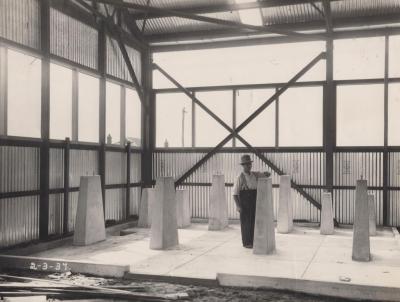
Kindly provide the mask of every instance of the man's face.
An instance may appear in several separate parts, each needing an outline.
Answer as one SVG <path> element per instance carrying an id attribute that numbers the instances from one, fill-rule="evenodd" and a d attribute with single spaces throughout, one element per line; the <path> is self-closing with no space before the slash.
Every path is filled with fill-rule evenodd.
<path id="1" fill-rule="evenodd" d="M 247 163 L 242 165 L 243 167 L 244 172 L 248 172 L 247 173 L 251 171 L 252 165 L 252 163 Z"/>

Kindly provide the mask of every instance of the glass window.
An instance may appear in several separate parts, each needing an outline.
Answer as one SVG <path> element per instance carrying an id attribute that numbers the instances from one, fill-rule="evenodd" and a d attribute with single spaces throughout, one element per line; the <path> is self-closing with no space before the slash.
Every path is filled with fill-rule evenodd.
<path id="1" fill-rule="evenodd" d="M 286 82 L 298 72 L 315 57 L 320 53 L 325 50 L 325 43 L 319 41 L 315 42 L 309 42 L 250 46 L 214 49 L 172 52 L 154 53 L 154 61 L 158 64 L 184 86 L 204 86 L 238 84 L 247 84 L 281 82 Z M 325 80 L 325 60 L 322 60 L 301 78 L 302 81 L 309 80 Z M 164 76 L 155 70 L 153 83 L 155 88 L 174 87 Z"/>
<path id="2" fill-rule="evenodd" d="M 72 70 L 52 63 L 50 65 L 50 138 L 63 140 L 67 137 L 71 138 L 72 132 Z"/>
<path id="3" fill-rule="evenodd" d="M 252 121 L 242 130 L 238 133 L 253 146 L 259 146 L 263 147 L 270 146 L 275 146 L 275 102 L 270 105 Z M 238 126 L 273 95 L 275 91 L 274 89 L 257 89 L 253 90 L 238 90 L 236 93 L 236 125 Z M 237 138 L 236 142 L 236 146 L 244 146 Z"/>
<path id="4" fill-rule="evenodd" d="M 295 88 L 291 88 L 282 94 L 279 99 L 279 146 L 322 146 L 323 142 L 323 91 L 322 87 L 297 87 Z"/>
<path id="5" fill-rule="evenodd" d="M 8 135 L 32 137 L 41 137 L 41 60 L 37 58 L 8 49 L 8 81 L 7 85 L 8 101 L 7 107 L 8 119 L 7 121 Z"/>
<path id="6" fill-rule="evenodd" d="M 127 140 L 131 141 L 131 146 L 141 147 L 141 103 L 138 95 L 136 91 L 132 89 L 127 88 L 126 91 L 126 134 Z"/>
<path id="7" fill-rule="evenodd" d="M 79 73 L 78 82 L 79 80 L 78 87 L 79 87 L 78 94 L 78 102 L 79 106 L 78 115 L 79 115 L 78 120 L 78 136 L 80 141 L 95 142 L 99 142 L 99 79 L 88 75 L 83 73 Z"/>
<path id="8" fill-rule="evenodd" d="M 400 77 L 400 35 L 396 36 L 390 36 L 389 39 L 389 77 Z"/>
<path id="9" fill-rule="evenodd" d="M 388 144 L 393 145 L 400 146 L 400 83 L 394 84 L 389 84 L 389 95 L 388 116 Z"/>
<path id="10" fill-rule="evenodd" d="M 337 86 L 337 146 L 382 146 L 384 141 L 384 92 L 383 85 L 350 85 L 346 86 Z"/>
<path id="11" fill-rule="evenodd" d="M 192 99 L 181 93 L 162 93 L 156 95 L 156 147 L 192 147 Z"/>
<path id="12" fill-rule="evenodd" d="M 373 38 L 364 38 L 335 40 L 334 43 L 334 77 L 336 80 L 347 79 L 355 79 L 382 78 L 384 75 L 384 50 L 385 44 L 384 37 L 375 37 Z"/>
<path id="13" fill-rule="evenodd" d="M 195 136 L 195 147 L 214 147 L 222 141 L 230 132 L 227 130 L 215 120 L 206 112 L 203 109 L 196 105 L 195 120 L 196 125 Z M 233 91 L 207 91 L 205 92 L 200 92 L 196 93 L 196 97 L 215 114 L 229 126 L 232 128 L 233 106 Z M 232 139 L 224 146 L 227 147 L 232 146 Z"/>
<path id="14" fill-rule="evenodd" d="M 120 144 L 121 114 L 121 86 L 107 81 L 106 86 L 106 144 Z"/>

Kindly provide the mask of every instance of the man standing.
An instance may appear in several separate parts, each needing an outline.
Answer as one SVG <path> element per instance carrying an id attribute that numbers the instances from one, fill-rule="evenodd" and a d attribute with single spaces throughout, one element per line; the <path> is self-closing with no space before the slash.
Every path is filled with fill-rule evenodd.
<path id="1" fill-rule="evenodd" d="M 252 248 L 253 246 L 254 229 L 257 191 L 257 179 L 263 177 L 270 177 L 270 172 L 255 172 L 251 171 L 252 167 L 252 161 L 249 155 L 242 155 L 240 164 L 242 165 L 243 170 L 237 178 L 234 185 L 233 194 L 237 209 L 240 215 L 242 242 L 245 248 Z"/>

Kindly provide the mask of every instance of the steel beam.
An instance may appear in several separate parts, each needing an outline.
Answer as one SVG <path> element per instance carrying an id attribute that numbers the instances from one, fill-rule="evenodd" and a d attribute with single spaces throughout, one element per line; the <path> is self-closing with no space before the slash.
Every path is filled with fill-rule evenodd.
<path id="1" fill-rule="evenodd" d="M 266 33 L 271 33 L 289 36 L 293 36 L 307 40 L 306 39 L 324 38 L 324 35 L 314 34 L 305 34 L 296 32 L 270 28 L 262 26 L 257 26 L 226 20 L 188 13 L 183 12 L 175 10 L 160 8 L 156 7 L 137 4 L 129 2 L 118 1 L 112 0 L 96 0 L 99 2 L 113 5 L 116 7 L 138 10 L 151 13 L 162 14 L 166 16 L 173 17 L 177 17 L 209 23 L 225 26 L 231 27 L 237 29 L 246 29 L 248 30 Z M 83 0 L 76 0 L 81 1 Z"/>
<path id="2" fill-rule="evenodd" d="M 42 144 L 40 150 L 40 193 L 39 216 L 39 237 L 42 241 L 48 238 L 49 220 L 49 150 L 50 122 L 50 7 L 49 0 L 41 0 L 40 10 L 41 16 L 40 20 L 42 61 L 41 82 L 41 132 Z"/>

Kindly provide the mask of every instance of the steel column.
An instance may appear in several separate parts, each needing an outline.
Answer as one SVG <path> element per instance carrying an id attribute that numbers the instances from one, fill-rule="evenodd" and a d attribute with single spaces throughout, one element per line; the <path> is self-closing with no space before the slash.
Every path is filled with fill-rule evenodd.
<path id="1" fill-rule="evenodd" d="M 130 215 L 130 192 L 131 176 L 130 172 L 131 162 L 131 144 L 129 141 L 126 145 L 126 168 L 127 166 L 126 175 L 126 197 L 125 210 L 126 214 L 125 218 L 128 219 Z"/>
<path id="2" fill-rule="evenodd" d="M 63 234 L 67 234 L 69 231 L 68 232 L 69 211 L 69 194 L 70 184 L 69 180 L 70 172 L 70 141 L 68 138 L 65 140 L 64 155 L 64 191 L 63 193 L 64 197 L 63 218 Z"/>
<path id="3" fill-rule="evenodd" d="M 49 0 L 43 0 L 40 7 L 41 17 L 40 29 L 41 33 L 42 68 L 41 73 L 41 137 L 43 141 L 41 146 L 40 155 L 40 194 L 39 217 L 39 238 L 42 240 L 47 239 L 49 226 L 49 144 L 50 122 L 50 11 Z"/>
<path id="4" fill-rule="evenodd" d="M 3 47 L 0 44 L 0 136 L 6 136 L 7 134 L 7 124 L 8 122 L 7 115 L 8 117 L 7 108 L 8 99 L 7 94 L 8 89 L 7 80 L 8 79 L 7 72 L 7 67 L 8 63 L 7 54 L 7 48 Z"/>
<path id="5" fill-rule="evenodd" d="M 388 35 L 385 35 L 385 54 L 384 77 L 384 140 L 383 163 L 383 224 L 387 227 L 390 223 L 390 203 L 388 191 L 389 173 L 390 166 L 389 165 L 388 142 L 388 96 L 389 84 L 388 80 L 389 76 L 389 39 Z"/>
<path id="6" fill-rule="evenodd" d="M 79 137 L 79 98 L 78 94 L 79 88 L 79 82 L 78 77 L 79 73 L 77 69 L 73 69 L 72 72 L 72 133 L 71 140 L 74 141 L 78 141 Z"/>

